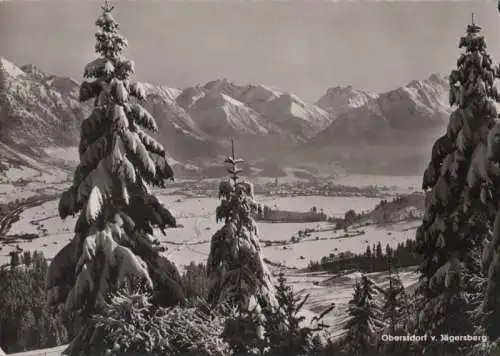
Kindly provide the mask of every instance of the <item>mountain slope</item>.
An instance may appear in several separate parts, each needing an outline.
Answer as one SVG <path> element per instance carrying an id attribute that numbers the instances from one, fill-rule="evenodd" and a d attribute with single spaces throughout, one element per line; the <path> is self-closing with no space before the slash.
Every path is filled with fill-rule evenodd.
<path id="1" fill-rule="evenodd" d="M 360 107 L 366 104 L 370 101 L 377 98 L 378 94 L 371 93 L 355 89 L 350 85 L 345 86 L 338 86 L 329 88 L 325 94 L 316 102 L 316 106 L 324 110 L 330 114 L 332 118 L 335 118 L 351 109 Z"/>
<path id="2" fill-rule="evenodd" d="M 0 57 L 0 142 L 17 151 L 42 161 L 50 161 L 50 155 L 47 155 L 47 148 L 77 146 L 79 139 L 79 131 L 81 123 L 88 115 L 92 108 L 92 102 L 82 103 L 78 100 L 80 83 L 71 78 L 49 75 L 32 65 L 20 67 Z M 145 84 L 146 100 L 142 103 L 156 119 L 160 133 L 155 137 L 161 142 L 172 157 L 180 161 L 192 161 L 209 157 L 212 158 L 224 151 L 222 146 L 203 133 L 188 114 L 175 101 L 181 90 Z M 9 161 L 17 166 L 21 163 L 19 157 L 14 159 L 2 154 L 3 167 Z"/>
<path id="3" fill-rule="evenodd" d="M 237 85 L 225 79 L 220 79 L 186 89 L 178 96 L 177 101 L 182 107 L 188 111 L 203 131 L 210 135 L 225 137 L 229 135 L 237 135 L 245 138 L 258 136 L 264 139 L 274 139 L 278 138 L 283 142 L 294 143 L 304 141 L 320 131 L 330 123 L 329 115 L 323 110 L 313 105 L 306 103 L 293 94 L 285 93 L 260 85 L 249 85 L 243 86 Z"/>
<path id="4" fill-rule="evenodd" d="M 177 104 L 176 100 L 181 91 L 161 86 L 154 86 L 147 84 L 145 85 L 146 95 L 146 100 L 142 104 L 154 117 L 158 126 L 159 132 L 155 137 L 175 159 L 182 161 L 198 161 L 199 159 L 212 158 L 224 152 L 223 146 L 207 135 L 200 129 L 189 113 Z"/>
<path id="5" fill-rule="evenodd" d="M 222 91 L 206 89 L 202 87 L 192 87 L 183 91 L 178 98 L 178 102 L 192 117 L 200 129 L 209 136 L 220 138 L 227 138 L 237 134 L 243 136 L 256 136 L 269 134 L 268 123 L 256 112 L 241 102 Z"/>
<path id="6" fill-rule="evenodd" d="M 0 141 L 18 148 L 22 148 L 33 153 L 40 153 L 39 148 L 46 146 L 71 146 L 78 138 L 77 129 L 84 118 L 88 109 L 85 105 L 81 105 L 78 101 L 78 83 L 70 78 L 58 78 L 44 74 L 33 66 L 26 66 L 22 69 L 0 57 Z"/>
<path id="7" fill-rule="evenodd" d="M 178 171 L 188 175 L 202 172 L 228 152 L 229 148 L 227 144 L 231 137 L 236 138 L 238 154 L 249 161 L 260 162 L 267 160 L 285 167 L 293 167 L 306 162 L 339 163 L 349 170 L 357 172 L 391 172 L 415 170 L 420 174 L 420 165 L 426 161 L 431 145 L 446 123 L 450 111 L 447 101 L 448 86 L 445 77 L 434 75 L 425 80 L 414 81 L 403 87 L 378 95 L 356 90 L 349 86 L 330 88 L 316 105 L 307 103 L 296 96 L 262 85 L 237 85 L 225 79 L 216 80 L 182 90 L 158 85 L 144 84 L 147 99 L 141 104 L 154 116 L 160 130 L 156 138 L 165 147 Z M 52 157 L 57 150 L 78 153 L 68 148 L 77 146 L 79 139 L 79 126 L 91 111 L 91 103 L 80 103 L 78 99 L 79 83 L 72 78 L 49 75 L 32 65 L 20 67 L 0 57 L 0 142 L 3 146 L 0 151 L 0 170 L 5 170 L 8 165 L 19 167 L 25 157 L 46 164 L 51 162 L 66 169 L 74 164 L 76 158 L 68 160 Z M 25 161 L 26 167 L 32 167 L 32 162 Z"/>
<path id="8" fill-rule="evenodd" d="M 349 109 L 342 113 L 325 129 L 295 151 L 293 156 L 298 160 L 310 160 L 321 163 L 334 161 L 351 173 L 395 175 L 420 175 L 426 165 L 432 144 L 446 126 L 451 110 L 448 103 L 448 80 L 443 76 L 435 74 L 424 80 L 415 80 L 404 86 L 372 98 L 362 105 Z"/>
<path id="9" fill-rule="evenodd" d="M 437 75 L 433 75 L 427 79 L 411 81 L 408 85 L 380 95 L 359 107 L 351 109 L 339 115 L 332 124 L 312 139 L 309 143 L 315 145 L 346 144 L 357 143 L 390 145 L 398 143 L 417 144 L 421 142 L 428 142 L 436 132 L 444 127 L 451 111 L 448 102 L 448 83 L 445 77 Z"/>

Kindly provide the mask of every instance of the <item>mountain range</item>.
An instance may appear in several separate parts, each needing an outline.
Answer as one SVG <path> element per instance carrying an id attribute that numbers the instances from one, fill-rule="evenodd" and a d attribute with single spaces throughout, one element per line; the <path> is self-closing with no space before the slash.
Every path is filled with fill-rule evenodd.
<path id="1" fill-rule="evenodd" d="M 219 79 L 184 89 L 149 84 L 145 83 L 146 98 L 143 104 L 156 119 L 159 129 L 158 139 L 164 146 L 180 174 L 202 174 L 204 170 L 213 168 L 228 151 L 228 144 L 233 137 L 236 141 L 239 154 L 257 166 L 311 166 L 334 162 L 351 171 L 372 170 L 363 163 L 368 161 L 374 167 L 387 167 L 391 173 L 410 174 L 404 157 L 414 160 L 419 155 L 424 163 L 430 151 L 430 143 L 446 124 L 449 113 L 447 79 L 443 76 L 435 74 L 426 79 L 413 81 L 407 85 L 386 93 L 374 94 L 348 86 L 331 87 L 316 103 L 307 103 L 296 95 L 261 84 L 238 85 L 226 79 Z M 50 149 L 77 146 L 80 124 L 91 111 L 91 103 L 78 102 L 79 81 L 73 79 L 45 73 L 34 65 L 19 66 L 0 57 L 0 168 L 15 164 L 26 164 L 24 157 L 51 162 Z M 389 147 L 400 147 L 396 156 Z"/>

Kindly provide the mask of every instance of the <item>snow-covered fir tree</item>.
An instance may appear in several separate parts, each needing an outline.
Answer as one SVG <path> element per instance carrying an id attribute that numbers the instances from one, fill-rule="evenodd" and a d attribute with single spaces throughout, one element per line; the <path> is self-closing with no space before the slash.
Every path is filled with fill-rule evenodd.
<path id="1" fill-rule="evenodd" d="M 391 267 L 389 267 L 388 286 L 385 288 L 378 288 L 384 298 L 383 313 L 385 322 L 386 320 L 388 334 L 395 335 L 404 333 L 406 326 L 405 320 L 406 321 L 408 309 L 408 301 L 407 294 L 397 271 L 393 271 Z"/>
<path id="2" fill-rule="evenodd" d="M 375 299 L 377 292 L 374 282 L 365 275 L 362 275 L 361 279 L 356 282 L 353 298 L 349 303 L 348 308 L 349 319 L 344 328 L 347 332 L 344 341 L 344 352 L 348 355 L 356 356 L 370 354 L 378 347 L 378 335 L 385 325 L 382 319 L 383 317 L 381 310 Z"/>
<path id="3" fill-rule="evenodd" d="M 254 189 L 251 183 L 240 178 L 241 169 L 237 165 L 244 161 L 235 157 L 233 140 L 232 156 L 224 161 L 232 166 L 227 170 L 231 175 L 228 180 L 221 181 L 219 188 L 220 205 L 216 210 L 216 221 L 224 221 L 224 226 L 213 235 L 211 242 L 211 247 L 207 263 L 207 271 L 209 278 L 208 300 L 213 305 L 230 305 L 237 308 L 242 313 L 254 311 L 254 307 L 259 308 L 257 300 L 262 297 L 271 305 L 276 305 L 275 292 L 270 272 L 264 262 L 258 237 L 257 225 L 252 215 L 263 212 L 260 206 L 254 199 Z"/>
<path id="4" fill-rule="evenodd" d="M 417 293 L 419 302 L 417 320 L 419 332 L 433 334 L 465 335 L 473 333 L 479 304 L 484 288 L 481 266 L 481 256 L 484 242 L 488 239 L 492 211 L 489 194 L 487 172 L 488 135 L 497 115 L 495 104 L 500 96 L 494 85 L 496 74 L 491 58 L 487 53 L 485 40 L 481 33 L 481 27 L 472 21 L 458 45 L 464 50 L 457 62 L 457 68 L 450 73 L 450 104 L 454 109 L 451 115 L 446 133 L 437 140 L 433 147 L 431 161 L 424 175 L 423 189 L 427 191 L 425 214 L 421 225 L 417 231 L 417 248 L 423 259 L 420 269 L 420 283 Z M 463 345 L 457 343 L 435 344 L 442 348 L 450 347 L 453 352 Z"/>
<path id="5" fill-rule="evenodd" d="M 384 299 L 384 303 L 382 307 L 383 314 L 383 319 L 386 325 L 385 329 L 382 333 L 389 335 L 406 335 L 408 332 L 410 314 L 409 305 L 409 299 L 401 280 L 397 271 L 394 271 L 391 265 L 389 264 L 388 286 L 386 288 L 376 287 Z M 399 345 L 395 342 L 389 342 L 381 346 L 386 354 L 392 354 L 406 346 L 408 346 L 403 344 Z"/>
<path id="6" fill-rule="evenodd" d="M 489 239 L 484 242 L 485 247 L 483 252 L 482 267 L 486 277 L 486 284 L 484 298 L 482 305 L 482 311 L 484 315 L 483 325 L 483 329 L 489 337 L 491 342 L 496 344 L 500 344 L 500 242 L 500 134 L 500 120 L 495 117 L 488 134 L 488 146 L 484 155 L 485 162 L 484 181 L 486 182 L 483 186 L 481 192 L 482 200 L 489 214 L 492 233 Z M 500 74 L 497 68 L 497 75 Z"/>
<path id="7" fill-rule="evenodd" d="M 264 325 L 265 337 L 267 346 L 267 351 L 266 355 L 270 356 L 293 355 L 314 355 L 315 347 L 324 348 L 322 336 L 320 332 L 324 331 L 328 326 L 322 322 L 322 319 L 335 308 L 335 303 L 331 305 L 320 314 L 317 318 L 313 318 L 309 326 L 304 325 L 305 317 L 302 313 L 302 309 L 308 300 L 310 295 L 301 296 L 293 290 L 286 280 L 283 273 L 280 273 L 276 287 L 276 298 L 278 302 L 278 308 L 266 307 L 265 302 L 261 303 L 265 317 Z"/>
<path id="8" fill-rule="evenodd" d="M 162 305 L 175 305 L 183 300 L 179 274 L 176 267 L 160 254 L 162 249 L 153 237 L 153 228 L 157 227 L 162 230 L 176 225 L 176 220 L 151 192 L 150 186 L 164 187 L 165 180 L 173 179 L 173 172 L 166 160 L 165 149 L 140 127 L 156 133 L 157 128 L 154 118 L 141 106 L 140 101 L 145 98 L 145 91 L 141 84 L 130 81 L 134 70 L 133 62 L 123 57 L 120 52 L 127 46 L 127 41 L 119 33 L 119 27 L 111 13 L 113 9 L 107 1 L 96 23 L 99 29 L 95 35 L 97 42 L 95 49 L 100 56 L 85 67 L 84 74 L 85 79 L 80 88 L 80 101 L 94 100 L 94 108 L 89 117 L 82 122 L 79 150 L 80 162 L 74 173 L 73 183 L 62 195 L 59 204 L 59 214 L 62 219 L 79 214 L 75 229 L 75 237 L 54 258 L 47 275 L 48 301 L 53 305 L 64 303 L 68 310 L 83 315 L 94 313 L 104 304 L 104 296 L 108 290 L 117 288 L 132 277 L 136 280 L 143 280 L 150 289 L 154 290 L 155 302 Z"/>

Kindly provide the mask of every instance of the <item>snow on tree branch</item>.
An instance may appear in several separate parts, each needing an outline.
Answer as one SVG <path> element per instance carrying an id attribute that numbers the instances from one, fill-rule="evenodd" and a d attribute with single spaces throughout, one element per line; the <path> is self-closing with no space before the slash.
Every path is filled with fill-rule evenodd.
<path id="1" fill-rule="evenodd" d="M 181 303 L 183 297 L 180 285 L 180 276 L 175 266 L 159 253 L 163 250 L 151 243 L 149 236 L 154 234 L 154 228 L 159 228 L 164 233 L 165 228 L 176 226 L 176 220 L 168 210 L 150 191 L 149 184 L 164 187 L 164 181 L 173 178 L 173 172 L 166 159 L 166 153 L 161 144 L 138 129 L 137 124 L 157 132 L 155 120 L 138 102 L 129 103 L 130 95 L 144 99 L 144 88 L 139 84 L 130 82 L 134 69 L 134 63 L 120 55 L 127 42 L 118 32 L 119 27 L 111 14 L 112 7 L 106 6 L 96 23 L 99 28 L 96 34 L 96 51 L 100 56 L 85 67 L 84 76 L 94 80 L 82 83 L 80 93 L 81 101 L 96 98 L 91 115 L 82 123 L 79 152 L 81 161 L 75 172 L 72 186 L 62 194 L 59 204 L 59 214 L 62 219 L 79 213 L 74 239 L 55 256 L 47 276 L 47 286 L 50 305 L 64 303 L 67 309 L 75 310 L 85 315 L 99 311 L 102 306 L 106 292 L 129 280 L 142 279 L 152 291 L 163 296 L 158 302 L 165 305 Z"/>

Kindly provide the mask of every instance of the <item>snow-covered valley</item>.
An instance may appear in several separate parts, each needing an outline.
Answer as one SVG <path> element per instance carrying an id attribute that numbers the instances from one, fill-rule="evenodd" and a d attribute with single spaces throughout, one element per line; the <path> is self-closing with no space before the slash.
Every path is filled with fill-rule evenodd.
<path id="1" fill-rule="evenodd" d="M 330 325 L 335 333 L 339 333 L 346 315 L 347 303 L 352 296 L 354 284 L 360 273 L 352 272 L 344 275 L 321 272 L 307 272 L 303 270 L 312 261 L 317 261 L 331 253 L 347 252 L 362 253 L 367 247 L 380 242 L 382 246 L 389 245 L 393 247 L 400 243 L 413 238 L 418 221 L 402 222 L 385 226 L 373 225 L 362 227 L 363 235 L 346 236 L 355 231 L 334 230 L 330 222 L 308 223 L 273 223 L 258 221 L 258 228 L 264 257 L 273 264 L 268 266 L 274 274 L 282 270 L 295 290 L 303 295 L 310 294 L 305 311 L 307 319 L 319 313 L 332 303 L 336 305 L 335 309 L 325 318 L 325 322 Z M 210 238 L 222 225 L 215 220 L 215 210 L 218 204 L 217 197 L 182 195 L 167 189 L 157 192 L 163 204 L 171 210 L 181 227 L 167 230 L 165 236 L 156 230 L 155 236 L 167 248 L 164 254 L 182 270 L 190 262 L 202 263 L 206 262 L 210 248 Z M 3 243 L 0 253 L 0 264 L 9 263 L 10 252 L 18 248 L 27 251 L 40 250 L 50 260 L 73 236 L 76 217 L 70 217 L 62 221 L 57 212 L 58 198 L 22 211 L 19 220 L 13 223 L 8 232 L 9 236 L 24 234 L 35 234 L 40 237 L 29 240 L 17 240 L 13 243 Z M 379 198 L 357 197 L 297 196 L 293 197 L 257 196 L 258 202 L 274 208 L 296 211 L 309 211 L 313 206 L 324 211 L 328 216 L 341 217 L 350 209 L 360 213 L 370 211 L 380 202 Z M 417 179 L 406 178 L 392 181 L 398 183 L 389 194 L 393 194 L 409 188 L 416 189 Z M 402 282 L 408 287 L 416 282 L 416 273 L 411 269 L 401 271 Z M 312 229 L 316 231 L 294 243 L 291 238 L 298 236 L 299 230 Z M 64 188 L 64 186 L 55 187 L 51 184 L 46 184 L 47 191 L 42 188 L 43 184 L 39 182 L 40 191 L 54 192 Z M 385 273 L 373 273 L 373 279 L 378 283 L 383 283 L 386 277 Z M 352 182 L 358 179 L 360 184 L 369 181 L 369 177 L 353 177 Z M 63 350 L 57 349 L 54 353 L 48 351 L 50 355 L 55 355 Z M 384 178 L 376 183 L 387 182 Z M 27 187 L 18 187 L 22 191 Z M 275 267 L 277 263 L 284 267 Z M 342 181 L 349 181 L 347 177 Z"/>

